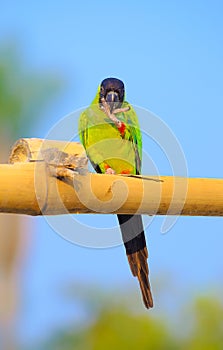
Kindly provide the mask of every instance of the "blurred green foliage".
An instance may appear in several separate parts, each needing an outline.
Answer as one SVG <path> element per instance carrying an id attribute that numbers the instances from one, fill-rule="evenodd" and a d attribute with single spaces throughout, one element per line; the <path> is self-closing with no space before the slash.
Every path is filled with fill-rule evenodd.
<path id="1" fill-rule="evenodd" d="M 22 137 L 26 137 L 29 130 L 32 138 L 36 136 L 34 132 L 37 120 L 42 117 L 42 113 L 48 104 L 61 90 L 64 84 L 58 74 L 49 73 L 49 70 L 45 71 L 38 71 L 27 64 L 22 51 L 17 42 L 12 40 L 0 42 L 0 163 L 7 162 L 10 149 L 16 139 Z M 19 301 L 19 293 L 21 281 L 19 281 L 18 276 L 23 266 L 20 262 L 21 254 L 26 255 L 25 250 L 29 246 L 24 243 L 28 236 L 24 233 L 25 229 L 24 218 L 14 215 L 1 214 L 0 220 L 1 230 L 1 257 L 0 276 L 0 292 L 1 296 L 0 301 L 0 350 L 17 349 L 16 343 L 17 341 L 14 328 L 17 310 L 17 305 Z"/>
<path id="2" fill-rule="evenodd" d="M 31 69 L 29 65 L 25 62 L 22 51 L 18 44 L 15 42 L 12 41 L 0 44 L 0 135 L 4 134 L 9 140 L 18 137 L 25 137 L 27 130 L 30 130 L 33 126 L 36 118 L 40 118 L 45 107 L 60 90 L 63 84 L 61 79 L 58 74 L 50 73 L 49 70 L 40 72 L 35 69 Z"/>
<path id="3" fill-rule="evenodd" d="M 150 312 L 141 314 L 130 311 L 119 302 L 114 306 L 103 305 L 94 321 L 84 326 L 76 325 L 58 333 L 43 345 L 38 347 L 38 350 L 73 350 L 105 350 L 123 349 L 134 350 L 132 349 L 151 350 L 223 350 L 223 307 L 220 301 L 210 298 L 197 298 L 192 306 L 188 306 L 189 313 L 189 319 L 185 320 L 182 314 L 175 330 L 173 327 L 172 320 L 166 321 L 160 317 L 158 318 L 151 315 Z M 180 328 L 188 328 L 187 321 L 190 325 L 191 331 L 185 331 Z"/>
<path id="4" fill-rule="evenodd" d="M 187 343 L 187 348 L 191 350 L 223 350 L 223 305 L 217 300 L 209 298 L 200 298 L 195 301 L 193 309 L 193 329 L 189 339 Z"/>

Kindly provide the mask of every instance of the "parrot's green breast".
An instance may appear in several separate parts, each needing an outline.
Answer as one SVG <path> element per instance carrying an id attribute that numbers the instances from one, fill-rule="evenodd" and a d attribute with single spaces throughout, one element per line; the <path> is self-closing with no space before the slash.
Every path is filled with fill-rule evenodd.
<path id="1" fill-rule="evenodd" d="M 124 173 L 130 173 L 135 174 L 136 172 L 135 150 L 133 142 L 128 138 L 122 136 L 115 125 L 97 105 L 91 105 L 88 109 L 83 112 L 80 118 L 79 125 L 79 131 L 81 140 L 86 150 L 88 156 L 91 161 L 92 162 L 100 167 L 102 173 L 104 173 L 108 167 L 112 168 L 117 174 Z M 123 112 L 116 115 L 119 120 L 126 123 L 126 116 Z"/>

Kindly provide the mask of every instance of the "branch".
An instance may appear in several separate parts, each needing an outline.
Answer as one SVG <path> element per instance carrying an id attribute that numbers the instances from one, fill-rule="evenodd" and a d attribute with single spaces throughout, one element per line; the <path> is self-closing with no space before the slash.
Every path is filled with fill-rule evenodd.
<path id="1" fill-rule="evenodd" d="M 223 216 L 223 179 L 196 178 L 188 178 L 165 176 L 156 177 L 152 176 L 138 176 L 94 174 L 87 172 L 87 160 L 82 146 L 76 142 L 69 143 L 56 141 L 33 139 L 22 139 L 15 144 L 10 157 L 11 164 L 0 164 L 0 212 L 34 215 L 54 215 L 72 213 L 110 213 L 160 215 L 167 215 L 218 216 Z"/>

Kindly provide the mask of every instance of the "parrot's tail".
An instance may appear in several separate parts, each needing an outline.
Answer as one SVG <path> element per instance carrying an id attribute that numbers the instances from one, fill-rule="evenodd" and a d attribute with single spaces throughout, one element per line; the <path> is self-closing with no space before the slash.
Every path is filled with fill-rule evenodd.
<path id="1" fill-rule="evenodd" d="M 128 260 L 133 276 L 136 276 L 138 278 L 145 306 L 148 309 L 153 307 L 153 301 L 149 279 L 149 272 L 147 260 L 148 258 L 148 252 L 147 250 L 145 236 L 143 228 L 142 217 L 139 215 L 117 215 L 121 230 L 123 240 L 125 247 Z"/>

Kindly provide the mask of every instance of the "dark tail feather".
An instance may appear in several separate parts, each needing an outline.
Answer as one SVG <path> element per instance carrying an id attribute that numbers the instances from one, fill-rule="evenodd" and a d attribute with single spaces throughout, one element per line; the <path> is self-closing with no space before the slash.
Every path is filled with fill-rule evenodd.
<path id="1" fill-rule="evenodd" d="M 140 215 L 117 215 L 121 230 L 123 240 L 125 247 L 128 260 L 132 274 L 138 278 L 141 290 L 144 303 L 146 308 L 150 308 L 153 307 L 153 302 L 151 290 L 149 280 L 149 272 L 147 260 L 148 259 L 148 255 L 143 227 L 142 218 Z"/>

